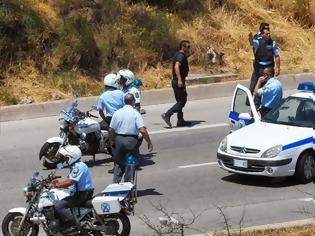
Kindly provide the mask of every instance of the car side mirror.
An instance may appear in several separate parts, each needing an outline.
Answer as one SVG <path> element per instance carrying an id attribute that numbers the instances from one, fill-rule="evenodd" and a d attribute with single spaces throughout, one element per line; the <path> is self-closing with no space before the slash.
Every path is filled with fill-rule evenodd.
<path id="1" fill-rule="evenodd" d="M 251 120 L 252 118 L 250 114 L 248 113 L 242 113 L 239 115 L 239 119 L 244 120 Z"/>

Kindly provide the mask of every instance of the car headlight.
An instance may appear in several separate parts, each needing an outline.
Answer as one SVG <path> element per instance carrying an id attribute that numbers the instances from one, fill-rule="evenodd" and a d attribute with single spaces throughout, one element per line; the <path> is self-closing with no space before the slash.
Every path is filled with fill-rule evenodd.
<path id="1" fill-rule="evenodd" d="M 227 152 L 227 138 L 225 137 L 221 142 L 219 148 L 219 150 L 223 152 Z"/>
<path id="2" fill-rule="evenodd" d="M 282 145 L 278 145 L 273 147 L 272 147 L 267 150 L 262 154 L 261 158 L 272 158 L 277 156 L 282 150 Z"/>

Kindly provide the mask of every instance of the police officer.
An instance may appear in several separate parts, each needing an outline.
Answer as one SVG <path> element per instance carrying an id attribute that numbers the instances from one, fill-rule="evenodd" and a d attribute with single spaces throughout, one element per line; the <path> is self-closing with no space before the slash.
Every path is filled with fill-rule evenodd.
<path id="1" fill-rule="evenodd" d="M 75 226 L 76 224 L 75 220 L 69 208 L 71 208 L 79 206 L 90 199 L 93 195 L 94 189 L 93 187 L 91 175 L 87 166 L 84 162 L 80 161 L 81 155 L 80 149 L 76 146 L 70 145 L 61 148 L 59 152 L 63 159 L 69 166 L 69 171 L 68 178 L 64 180 L 57 179 L 52 181 L 50 184 L 51 187 L 58 188 L 67 188 L 71 191 L 71 195 L 61 200 L 57 200 L 55 203 L 55 208 L 58 214 L 58 218 L 62 223 L 62 228 L 67 229 L 72 226 Z"/>
<path id="2" fill-rule="evenodd" d="M 259 78 L 254 90 L 254 96 L 258 96 L 262 97 L 261 102 L 261 106 L 259 109 L 262 118 L 271 110 L 275 108 L 281 101 L 283 94 L 283 90 L 281 82 L 275 77 L 273 76 L 274 74 L 274 68 L 272 67 L 268 67 L 264 69 L 263 75 Z"/>
<path id="3" fill-rule="evenodd" d="M 187 76 L 189 72 L 189 66 L 187 58 L 192 54 L 190 50 L 190 42 L 186 40 L 182 40 L 179 45 L 179 50 L 176 54 L 173 61 L 172 70 L 172 87 L 175 95 L 176 103 L 165 113 L 161 115 L 162 118 L 169 127 L 173 127 L 172 126 L 170 119 L 173 114 L 177 112 L 177 127 L 190 126 L 192 122 L 185 121 L 183 117 L 183 109 L 187 101 L 187 94 L 185 82 Z"/>
<path id="4" fill-rule="evenodd" d="M 278 76 L 280 73 L 280 56 L 279 49 L 276 42 L 270 38 L 270 34 L 269 25 L 263 25 L 262 23 L 260 34 L 256 34 L 254 38 L 250 32 L 249 36 L 249 40 L 251 45 L 252 45 L 255 58 L 253 64 L 254 70 L 251 79 L 250 86 L 250 90 L 253 94 L 258 78 L 263 75 L 263 70 L 268 67 L 276 67 L 275 75 Z M 255 95 L 254 101 L 256 108 L 259 108 L 261 101 L 261 97 Z"/>
<path id="5" fill-rule="evenodd" d="M 126 160 L 128 154 L 138 157 L 139 155 L 138 136 L 140 132 L 147 143 L 149 152 L 153 151 L 153 146 L 146 128 L 144 125 L 143 119 L 140 113 L 134 109 L 135 99 L 133 94 L 127 93 L 125 97 L 125 106 L 114 113 L 110 125 L 109 132 L 109 136 L 110 142 L 113 148 L 114 170 L 114 174 L 113 183 L 119 183 L 124 175 L 124 181 L 129 182 L 131 178 L 130 174 L 126 168 Z"/>
<path id="6" fill-rule="evenodd" d="M 99 98 L 97 107 L 99 111 L 99 113 L 103 121 L 101 122 L 102 126 L 102 129 L 108 129 L 111 119 L 113 115 L 116 111 L 124 106 L 124 93 L 120 90 L 118 88 L 119 86 L 116 74 L 111 73 L 111 74 L 106 75 L 104 79 L 104 83 L 106 91 L 105 92 L 101 94 L 100 98 Z M 106 116 L 104 112 L 104 110 L 106 112 Z"/>
<path id="7" fill-rule="evenodd" d="M 135 87 L 133 82 L 136 79 L 133 72 L 131 70 L 127 69 L 123 69 L 117 72 L 117 76 L 119 81 L 119 83 L 122 87 L 122 90 L 125 95 L 129 93 L 134 95 L 135 101 L 135 107 L 138 112 L 140 112 L 141 107 L 140 102 L 141 104 L 141 96 L 139 90 Z"/>
<path id="8" fill-rule="evenodd" d="M 134 87 L 139 90 L 140 94 L 140 98 L 141 96 L 141 88 L 143 85 L 142 81 L 139 79 L 135 79 L 133 83 Z M 140 114 L 146 114 L 146 110 L 140 106 Z"/>

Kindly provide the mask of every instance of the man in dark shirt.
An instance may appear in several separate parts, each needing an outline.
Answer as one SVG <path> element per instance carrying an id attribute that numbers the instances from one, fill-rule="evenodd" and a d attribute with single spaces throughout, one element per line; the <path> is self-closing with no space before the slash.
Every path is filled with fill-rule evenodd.
<path id="1" fill-rule="evenodd" d="M 183 116 L 183 112 L 182 110 L 185 105 L 187 101 L 187 94 L 185 82 L 187 76 L 189 72 L 189 67 L 187 58 L 191 55 L 190 46 L 190 42 L 186 40 L 182 40 L 179 45 L 179 50 L 176 54 L 173 61 L 172 68 L 172 87 L 175 95 L 176 103 L 165 113 L 161 115 L 162 118 L 169 127 L 173 127 L 172 126 L 170 119 L 173 114 L 177 112 L 177 127 L 189 126 L 192 124 L 184 120 Z"/>

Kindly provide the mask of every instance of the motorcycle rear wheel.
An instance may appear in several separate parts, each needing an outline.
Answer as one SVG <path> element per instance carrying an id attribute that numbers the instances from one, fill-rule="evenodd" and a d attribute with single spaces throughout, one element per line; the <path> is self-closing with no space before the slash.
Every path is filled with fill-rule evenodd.
<path id="1" fill-rule="evenodd" d="M 116 220 L 118 224 L 118 228 L 116 232 L 112 235 L 119 236 L 129 236 L 130 234 L 131 228 L 130 221 L 128 217 L 128 216 L 123 213 L 119 213 L 119 214 L 114 215 L 116 216 L 108 215 L 107 217 L 111 218 L 107 220 Z M 106 222 L 106 218 L 105 216 L 105 220 Z"/>
<path id="2" fill-rule="evenodd" d="M 23 216 L 21 213 L 8 213 L 4 218 L 2 222 L 2 231 L 4 236 L 37 236 L 39 232 L 39 228 L 38 225 L 32 224 L 33 223 L 27 221 L 25 222 L 24 223 L 24 228 L 21 233 L 17 232 L 17 229 L 21 220 L 22 220 Z"/>
<path id="3" fill-rule="evenodd" d="M 55 156 L 61 144 L 59 143 L 48 143 L 46 142 L 42 147 L 40 150 L 39 155 L 40 159 L 44 159 L 42 161 L 44 167 L 45 167 L 48 169 L 55 169 L 59 160 Z"/>

